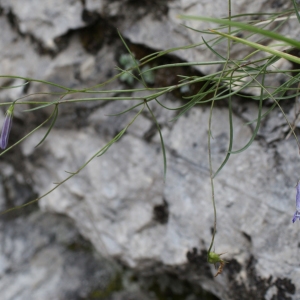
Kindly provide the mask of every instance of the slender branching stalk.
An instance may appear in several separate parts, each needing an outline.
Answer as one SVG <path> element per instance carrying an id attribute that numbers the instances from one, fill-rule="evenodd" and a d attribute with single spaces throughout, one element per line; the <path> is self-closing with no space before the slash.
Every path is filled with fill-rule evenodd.
<path id="1" fill-rule="evenodd" d="M 193 30 L 201 35 L 206 34 L 200 43 L 182 46 L 156 52 L 146 56 L 138 61 L 120 33 L 118 33 L 132 61 L 131 67 L 115 67 L 116 74 L 106 81 L 90 87 L 76 89 L 39 79 L 8 75 L 0 75 L 0 79 L 8 81 L 17 80 L 24 83 L 0 87 L 1 89 L 22 88 L 29 83 L 42 85 L 57 92 L 35 93 L 24 95 L 12 102 L 2 102 L 0 106 L 25 106 L 24 113 L 29 112 L 35 114 L 45 109 L 53 108 L 51 115 L 38 126 L 13 145 L 1 152 L 0 156 L 5 154 L 47 123 L 48 129 L 37 146 L 41 145 L 48 137 L 55 126 L 58 116 L 60 105 L 73 105 L 77 103 L 107 103 L 112 101 L 117 105 L 121 102 L 126 101 L 130 103 L 129 108 L 124 109 L 113 116 L 134 112 L 134 116 L 128 124 L 110 141 L 93 155 L 75 171 L 67 172 L 69 175 L 44 194 L 22 205 L 3 211 L 2 214 L 34 203 L 46 196 L 76 175 L 97 157 L 104 155 L 114 143 L 121 139 L 127 130 L 143 111 L 149 114 L 157 128 L 163 153 L 163 173 L 166 180 L 167 164 L 167 153 L 160 125 L 155 115 L 151 102 L 163 109 L 177 111 L 176 115 L 171 121 L 175 121 L 190 110 L 199 105 L 209 105 L 208 134 L 207 140 L 209 172 L 213 213 L 213 230 L 207 256 L 208 263 L 219 264 L 217 275 L 222 273 L 225 262 L 220 256 L 213 251 L 217 229 L 217 211 L 214 181 L 216 177 L 222 170 L 233 155 L 245 151 L 251 146 L 257 135 L 262 120 L 277 107 L 282 113 L 297 143 L 300 153 L 300 144 L 294 131 L 296 119 L 291 125 L 282 107 L 282 102 L 300 96 L 300 69 L 284 70 L 274 67 L 279 58 L 287 60 L 300 65 L 300 58 L 292 54 L 295 48 L 300 49 L 300 42 L 296 39 L 281 35 L 277 32 L 284 24 L 292 19 L 300 19 L 296 0 L 292 0 L 294 8 L 283 12 L 275 13 L 257 13 L 258 18 L 249 18 L 254 14 L 231 15 L 231 0 L 228 0 L 228 17 L 223 19 L 195 16 L 180 16 L 186 20 L 196 20 L 215 23 L 217 27 L 204 30 L 199 30 L 186 26 L 186 30 Z M 246 125 L 255 123 L 251 138 L 241 149 L 234 149 L 233 106 L 235 96 L 242 96 L 246 99 L 250 99 L 258 105 L 257 117 Z M 228 105 L 228 114 L 229 136 L 227 152 L 222 162 L 214 173 L 213 167 L 212 144 L 213 111 L 220 101 L 225 101 Z M 159 70 L 169 68 L 189 68 L 203 66 L 211 66 L 219 70 L 203 76 L 195 75 L 180 75 L 177 83 L 162 87 L 148 86 L 146 78 L 148 74 L 155 74 Z M 198 47 L 204 47 L 215 56 L 215 60 L 202 62 L 198 61 L 162 64 L 156 62 L 163 56 L 179 51 Z M 197 91 L 182 98 L 182 103 L 178 106 L 166 105 L 163 100 L 163 96 L 176 90 L 200 84 Z M 115 80 L 121 80 L 124 76 L 139 86 L 119 90 L 108 89 L 107 85 Z M 233 59 L 231 53 L 233 43 L 240 43 L 251 49 L 243 59 Z M 281 74 L 285 75 L 286 81 L 274 87 L 266 85 L 266 77 Z M 227 54 L 223 55 L 216 50 L 218 45 L 227 40 Z M 249 88 L 256 88 L 259 92 L 255 95 L 246 95 L 245 90 Z M 263 112 L 264 102 L 270 98 L 274 103 Z M 272 45 L 266 46 L 265 39 L 271 39 L 277 42 Z M 143 96 L 133 96 L 133 92 L 142 92 Z M 244 18 L 243 22 L 235 21 L 239 18 Z M 278 45 L 285 50 L 277 50 Z M 256 57 L 262 52 L 265 56 Z M 239 35 L 245 31 L 246 35 Z"/>

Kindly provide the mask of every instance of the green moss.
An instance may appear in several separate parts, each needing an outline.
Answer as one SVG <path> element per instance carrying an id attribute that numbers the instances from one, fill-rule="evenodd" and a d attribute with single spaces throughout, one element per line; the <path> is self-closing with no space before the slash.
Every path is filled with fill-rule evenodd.
<path id="1" fill-rule="evenodd" d="M 122 276 L 119 272 L 111 281 L 107 286 L 105 289 L 97 289 L 91 292 L 87 298 L 87 299 L 92 300 L 98 300 L 107 298 L 110 295 L 114 292 L 119 291 L 123 289 L 122 278 Z"/>

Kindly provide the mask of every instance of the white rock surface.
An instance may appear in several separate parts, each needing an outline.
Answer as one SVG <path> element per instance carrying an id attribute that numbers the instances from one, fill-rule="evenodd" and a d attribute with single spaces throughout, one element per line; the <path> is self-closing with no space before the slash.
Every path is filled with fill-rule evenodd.
<path id="1" fill-rule="evenodd" d="M 103 288 L 109 283 L 115 271 L 102 259 L 96 257 L 91 250 L 87 251 L 90 245 L 80 237 L 73 223 L 65 217 L 53 214 L 47 214 L 39 212 L 35 212 L 25 217 L 20 217 L 10 220 L 1 220 L 1 231 L 0 238 L 1 242 L 0 261 L 0 271 L 1 277 L 0 282 L 1 294 L 1 298 L 6 300 L 43 299 L 74 299 L 79 296 L 86 297 L 92 289 Z"/>
<path id="2" fill-rule="evenodd" d="M 205 263 L 206 251 L 210 243 L 213 218 L 208 163 L 207 138 L 209 107 L 197 107 L 174 123 L 168 122 L 175 114 L 151 103 L 152 108 L 161 125 L 167 151 L 168 169 L 165 184 L 163 180 L 163 163 L 159 135 L 152 136 L 155 126 L 148 113 L 143 113 L 129 129 L 127 133 L 102 156 L 93 160 L 80 173 L 39 202 L 43 214 L 35 212 L 14 221 L 4 220 L 0 256 L 0 285 L 3 299 L 57 299 L 78 294 L 81 288 L 80 282 L 89 271 L 83 267 L 85 260 L 94 265 L 95 260 L 89 256 L 79 261 L 61 246 L 51 242 L 52 226 L 56 227 L 55 236 L 64 230 L 75 235 L 71 228 L 52 224 L 60 224 L 59 217 L 50 218 L 48 212 L 64 214 L 73 220 L 79 230 L 102 254 L 118 258 L 132 268 L 143 271 L 162 272 L 167 267 L 182 278 L 194 281 L 224 300 L 247 299 L 300 299 L 297 224 L 292 224 L 291 219 L 294 212 L 295 185 L 298 179 L 298 150 L 293 138 L 287 141 L 283 139 L 287 131 L 285 124 L 276 110 L 264 121 L 257 140 L 244 153 L 232 155 L 228 163 L 215 180 L 215 193 L 218 216 L 218 224 L 215 251 L 219 253 L 226 252 L 227 262 L 223 275 L 213 278 L 215 269 Z M 0 6 L 3 10 L 0 20 L 0 74 L 11 74 L 47 80 L 71 87 L 93 86 L 103 82 L 116 72 L 114 68 L 118 61 L 120 43 L 110 41 L 107 32 L 98 29 L 102 45 L 95 53 L 87 52 L 83 37 L 90 31 L 80 31 L 87 25 L 82 18 L 84 11 L 99 16 L 113 28 L 118 27 L 124 37 L 135 43 L 157 50 L 201 42 L 201 34 L 178 25 L 182 23 L 201 30 L 214 26 L 195 21 L 181 21 L 178 14 L 186 14 L 225 17 L 227 13 L 226 1 L 205 1 L 185 0 L 163 1 L 144 1 L 134 5 L 132 1 L 20 1 L 0 0 Z M 105 116 L 128 108 L 130 104 L 118 103 L 101 104 L 95 102 L 61 106 L 57 125 L 41 147 L 34 149 L 47 130 L 41 129 L 19 146 L 13 156 L 4 156 L 0 172 L 3 178 L 0 188 L 1 208 L 5 209 L 7 200 L 13 197 L 16 205 L 26 202 L 31 196 L 25 182 L 40 196 L 68 176 L 64 171 L 75 172 L 132 119 L 134 113 L 113 117 Z M 228 112 L 226 108 L 216 107 L 213 114 L 212 150 L 214 171 L 218 168 L 226 154 L 228 143 Z M 242 104 L 238 102 L 234 119 L 234 150 L 240 149 L 250 140 L 252 131 L 243 123 L 254 119 L 257 107 L 251 103 Z M 251 1 L 242 0 L 234 4 L 233 14 L 261 11 L 276 11 L 290 7 L 292 2 L 268 1 Z M 23 113 L 20 108 L 12 129 L 12 141 L 19 139 L 50 112 Z M 201 47 L 175 53 L 181 60 L 200 61 L 216 60 L 215 55 Z M 1 90 L 0 101 L 11 101 L 26 94 L 24 89 Z M 299 25 L 295 20 L 282 26 L 281 33 L 293 37 L 299 36 Z M 56 88 L 31 83 L 28 92 L 57 92 Z M 169 95 L 161 100 L 169 106 L 182 105 Z M 1 80 L 1 85 L 22 84 L 22 80 Z M 244 48 L 235 47 L 232 56 L 249 53 Z M 116 80 L 107 87 L 118 90 L 125 87 Z M 199 68 L 204 73 L 215 71 L 212 66 Z M 57 38 L 66 42 L 64 47 L 57 47 Z M 278 67 L 291 68 L 280 60 Z M 11 235 L 9 230 L 18 230 L 18 236 Z M 27 249 L 24 237 L 33 245 Z M 218 44 L 216 50 L 224 51 L 224 46 Z M 61 281 L 69 271 L 73 275 Z M 274 84 L 283 80 L 279 76 Z M 79 95 L 69 95 L 71 100 Z M 40 94 L 37 99 L 42 100 L 44 96 Z M 288 118 L 294 118 L 291 111 Z"/>
<path id="3" fill-rule="evenodd" d="M 31 35 L 38 40 L 42 42 L 44 47 L 52 49 L 56 48 L 54 40 L 55 38 L 64 34 L 71 29 L 76 29 L 83 26 L 84 22 L 82 20 L 81 15 L 83 8 L 81 0 L 66 0 L 62 1 L 60 0 L 42 1 L 36 0 L 24 4 L 24 1 L 18 0 L 11 1 L 5 0 L 1 0 L 1 6 L 7 11 L 9 11 L 16 16 L 19 29 L 21 33 Z"/>
<path id="4" fill-rule="evenodd" d="M 185 265 L 187 252 L 193 248 L 207 249 L 210 241 L 213 222 L 213 213 L 209 180 L 207 150 L 207 124 L 209 111 L 196 108 L 186 117 L 182 117 L 165 133 L 168 161 L 168 171 L 165 186 L 162 179 L 162 157 L 157 135 L 150 144 L 131 133 L 127 134 L 102 157 L 94 159 L 80 174 L 40 201 L 40 205 L 43 210 L 62 213 L 71 217 L 80 229 L 83 235 L 88 237 L 99 251 L 120 258 L 133 268 L 141 269 L 151 261 L 173 266 Z M 256 142 L 245 152 L 233 156 L 215 180 L 215 192 L 218 214 L 218 232 L 215 246 L 218 253 L 226 252 L 227 259 L 237 261 L 242 267 L 233 281 L 227 281 L 226 273 L 215 280 L 201 277 L 202 284 L 223 299 L 232 299 L 233 284 L 248 285 L 248 291 L 255 291 L 256 286 L 251 284 L 251 275 L 247 274 L 245 263 L 253 256 L 256 262 L 253 266 L 256 273 L 256 278 L 261 284 L 272 276 L 273 280 L 266 286 L 266 293 L 278 278 L 289 278 L 295 284 L 299 275 L 296 268 L 291 274 L 291 266 L 297 265 L 298 246 L 295 242 L 298 224 L 292 224 L 291 220 L 294 210 L 294 185 L 297 180 L 297 167 L 291 163 L 298 155 L 295 141 L 280 141 L 277 151 L 264 148 Z M 58 182 L 66 177 L 62 170 L 74 172 L 108 141 L 91 129 L 75 132 L 56 129 L 43 147 L 43 158 L 38 167 L 29 163 L 27 167 L 34 170 L 34 181 L 38 193 L 42 194 L 53 187 L 52 181 Z M 227 121 L 226 110 L 216 108 L 214 112 L 213 144 L 212 142 L 214 168 L 217 168 L 225 154 L 228 132 L 224 125 Z M 234 121 L 236 141 L 234 149 L 241 148 L 251 138 L 251 131 L 236 117 Z M 168 206 L 169 216 L 166 225 L 153 220 L 154 207 L 163 204 L 164 199 Z M 27 140 L 23 147 L 24 154 L 30 157 L 36 155 L 30 151 L 42 136 L 43 131 Z M 280 168 L 276 160 L 280 156 L 284 169 Z M 216 281 L 223 287 L 215 290 Z M 300 293 L 296 285 L 296 295 Z"/>

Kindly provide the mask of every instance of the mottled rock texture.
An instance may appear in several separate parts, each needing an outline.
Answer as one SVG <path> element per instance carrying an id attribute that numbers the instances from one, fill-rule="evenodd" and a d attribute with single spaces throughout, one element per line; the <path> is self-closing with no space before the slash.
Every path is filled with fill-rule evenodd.
<path id="1" fill-rule="evenodd" d="M 209 173 L 207 141 L 209 106 L 195 107 L 175 122 L 169 122 L 177 114 L 151 102 L 151 107 L 162 129 L 167 155 L 167 175 L 164 182 L 162 152 L 159 135 L 150 114 L 145 110 L 129 128 L 126 134 L 102 156 L 91 161 L 80 173 L 33 206 L 4 216 L 1 221 L 0 277 L 1 299 L 85 299 L 94 290 L 108 284 L 115 271 L 93 252 L 81 247 L 73 249 L 67 245 L 86 244 L 85 237 L 101 255 L 115 258 L 134 270 L 154 275 L 169 272 L 178 278 L 199 285 L 224 300 L 248 299 L 300 299 L 298 224 L 291 224 L 294 209 L 295 185 L 299 177 L 299 153 L 294 139 L 285 140 L 288 129 L 278 109 L 272 112 L 263 122 L 258 136 L 249 149 L 240 154 L 233 154 L 225 167 L 215 179 L 215 193 L 218 217 L 215 251 L 219 253 L 226 252 L 225 258 L 228 262 L 222 275 L 214 278 L 216 270 L 205 261 L 212 233 L 213 219 Z M 200 33 L 179 25 L 183 24 L 200 30 L 213 26 L 202 22 L 179 20 L 178 14 L 187 14 L 223 17 L 227 16 L 227 1 L 208 1 L 177 0 L 169 1 L 104 1 L 88 0 L 16 1 L 0 0 L 1 13 L 0 18 L 0 73 L 42 79 L 73 88 L 92 86 L 103 82 L 115 74 L 120 55 L 126 52 L 116 32 L 117 27 L 138 55 L 146 55 L 153 51 L 203 42 Z M 64 171 L 75 172 L 132 120 L 137 109 L 125 115 L 107 116 L 128 109 L 131 104 L 125 101 L 105 102 L 94 101 L 60 106 L 56 125 L 42 145 L 35 148 L 48 130 L 44 127 L 1 158 L 1 210 L 25 203 L 46 192 L 69 175 Z M 234 150 L 240 149 L 251 139 L 253 127 L 244 124 L 256 118 L 258 105 L 250 100 L 234 98 Z M 213 169 L 217 169 L 226 155 L 229 135 L 227 106 L 218 103 L 213 111 L 212 146 Z M 48 117 L 52 108 L 24 113 L 24 106 L 16 106 L 10 143 L 15 142 Z M 293 5 L 288 1 L 249 1 L 243 0 L 233 4 L 233 14 L 283 10 Z M 22 88 L 3 90 L 0 94 L 1 102 L 11 101 L 31 93 L 57 92 L 58 89 L 38 83 L 32 83 Z M 211 51 L 199 47 L 179 52 L 167 59 L 185 61 L 204 61 L 217 59 Z M 145 299 L 149 297 L 137 289 L 129 296 L 128 291 L 119 292 L 106 299 Z M 281 26 L 280 33 L 294 37 L 299 36 L 299 26 L 295 19 Z M 159 98 L 167 106 L 176 107 L 183 104 L 173 93 Z M 249 50 L 236 45 L 232 51 L 233 58 L 248 54 Z M 129 87 L 117 80 L 109 83 L 107 88 L 117 90 Z M 292 122 L 293 116 L 293 102 L 289 101 L 283 106 Z M 2 85 L 20 85 L 24 80 L 1 80 Z M 205 75 L 216 70 L 212 66 L 204 66 L 197 69 Z M 167 83 L 174 77 L 174 73 L 156 74 Z M 35 98 L 38 102 L 47 98 L 41 93 Z M 223 54 L 224 45 L 220 44 L 215 48 Z M 291 67 L 284 62 L 280 62 L 286 68 Z M 69 99 L 79 96 L 70 94 Z"/>

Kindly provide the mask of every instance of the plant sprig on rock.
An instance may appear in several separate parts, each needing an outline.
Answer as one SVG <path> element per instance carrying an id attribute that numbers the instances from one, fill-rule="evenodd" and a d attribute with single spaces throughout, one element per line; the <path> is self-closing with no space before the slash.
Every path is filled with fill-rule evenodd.
<path id="1" fill-rule="evenodd" d="M 152 102 L 162 109 L 177 111 L 177 115 L 172 121 L 176 120 L 198 105 L 210 105 L 207 140 L 214 221 L 212 239 L 208 251 L 207 259 L 209 263 L 220 265 L 216 275 L 220 275 L 226 262 L 211 249 L 214 245 L 217 226 L 217 214 L 214 189 L 214 180 L 226 165 L 231 156 L 247 150 L 251 145 L 257 136 L 261 122 L 275 107 L 279 107 L 287 122 L 300 150 L 300 145 L 294 130 L 294 126 L 289 122 L 281 105 L 285 100 L 298 97 L 300 93 L 299 88 L 294 86 L 300 82 L 300 70 L 296 68 L 292 70 L 277 69 L 276 64 L 281 58 L 300 65 L 300 59 L 291 53 L 294 48 L 300 49 L 300 44 L 297 40 L 280 35 L 276 32 L 284 22 L 288 22 L 292 18 L 300 19 L 296 2 L 293 0 L 295 9 L 276 14 L 260 14 L 260 20 L 251 20 L 243 22 L 231 21 L 236 18 L 242 18 L 247 16 L 231 16 L 231 1 L 229 0 L 229 8 L 228 19 L 218 19 L 196 16 L 182 16 L 182 19 L 217 23 L 220 27 L 199 31 L 199 36 L 203 33 L 209 34 L 210 40 L 203 39 L 200 43 L 159 51 L 137 60 L 120 34 L 120 38 L 128 52 L 120 58 L 121 67 L 117 67 L 119 73 L 108 80 L 95 86 L 80 89 L 76 89 L 39 79 L 8 75 L 1 75 L 0 78 L 22 80 L 26 83 L 32 83 L 37 82 L 54 88 L 59 91 L 55 93 L 36 93 L 17 99 L 13 103 L 9 102 L 1 103 L 0 106 L 10 106 L 7 117 L 4 123 L 4 130 L 1 139 L 1 149 L 6 148 L 14 106 L 30 105 L 30 109 L 25 110 L 35 113 L 52 106 L 52 113 L 38 126 L 14 144 L 2 152 L 0 156 L 4 154 L 49 122 L 49 128 L 41 141 L 37 146 L 44 142 L 53 129 L 58 118 L 58 112 L 61 105 L 73 105 L 74 103 L 105 102 L 113 101 L 117 103 L 127 101 L 132 105 L 114 116 L 134 111 L 135 115 L 127 125 L 121 130 L 103 147 L 99 149 L 83 164 L 76 170 L 70 170 L 64 180 L 57 182 L 51 190 L 25 204 L 3 211 L 2 214 L 34 203 L 46 196 L 70 179 L 81 172 L 92 160 L 105 154 L 113 144 L 123 137 L 128 129 L 144 111 L 148 111 L 159 133 L 163 156 L 163 172 L 166 177 L 167 163 L 165 145 L 159 122 L 152 107 L 148 104 Z M 258 104 L 257 118 L 251 122 L 256 124 L 249 141 L 239 149 L 234 149 L 233 107 L 233 95 L 240 95 L 250 87 L 254 88 L 259 92 L 250 98 Z M 221 101 L 228 105 L 228 130 L 229 134 L 228 147 L 222 163 L 215 170 L 212 163 L 213 159 L 211 141 L 212 137 L 213 109 Z M 217 66 L 221 69 L 205 76 L 183 75 L 179 78 L 178 83 L 161 87 L 153 87 L 156 72 L 164 68 L 191 67 L 208 66 Z M 184 50 L 205 45 L 217 59 L 201 62 L 179 62 L 161 65 L 151 64 L 161 57 L 179 50 Z M 177 107 L 168 107 L 160 97 L 176 90 L 191 91 L 190 87 L 196 84 L 202 85 L 197 91 L 182 97 L 183 104 Z M 232 43 L 241 43 L 253 49 L 245 57 L 238 59 L 232 59 L 231 54 Z M 287 79 L 278 86 L 266 86 L 266 78 L 282 73 Z M 125 82 L 129 85 L 129 89 L 113 90 L 105 87 L 111 82 L 118 79 Z M 216 50 L 216 46 L 227 39 L 227 56 L 225 57 Z M 48 101 L 38 100 L 41 94 L 56 98 Z M 276 41 L 275 45 L 265 46 L 264 39 L 272 39 Z M 266 101 L 271 101 L 272 105 L 263 113 L 262 107 Z M 278 24 L 273 31 L 264 28 L 271 24 Z M 143 96 L 131 96 L 135 92 L 142 92 Z M 16 88 L 19 86 L 7 86 L 1 88 Z M 245 30 L 249 33 L 241 37 Z M 265 54 L 257 58 L 257 54 Z"/>

